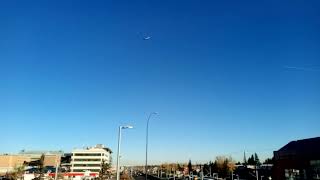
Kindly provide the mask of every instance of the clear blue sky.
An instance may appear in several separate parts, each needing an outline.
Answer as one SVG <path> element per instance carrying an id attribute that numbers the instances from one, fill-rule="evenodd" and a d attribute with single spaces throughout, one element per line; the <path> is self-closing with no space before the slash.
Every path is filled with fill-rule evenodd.
<path id="1" fill-rule="evenodd" d="M 17 152 L 22 149 L 71 151 L 75 147 L 89 146 L 98 143 L 106 144 L 116 152 L 117 134 L 117 127 L 122 124 L 133 124 L 135 129 L 124 131 L 123 148 L 123 160 L 128 163 L 142 163 L 144 159 L 145 125 L 147 114 L 153 111 L 159 112 L 159 116 L 155 117 L 150 124 L 150 162 L 178 161 L 185 162 L 190 158 L 194 161 L 210 161 L 217 155 L 231 155 L 238 160 L 242 160 L 243 151 L 256 152 L 264 158 L 272 155 L 272 151 L 278 149 L 291 140 L 319 136 L 320 116 L 320 1 L 227 1 L 176 1 L 170 0 L 146 1 L 94 1 L 66 0 L 50 1 L 43 0 L 21 1 L 8 0 L 0 3 L 0 106 L 1 136 L 0 152 Z M 152 36 L 151 40 L 142 40 L 144 35 Z"/>

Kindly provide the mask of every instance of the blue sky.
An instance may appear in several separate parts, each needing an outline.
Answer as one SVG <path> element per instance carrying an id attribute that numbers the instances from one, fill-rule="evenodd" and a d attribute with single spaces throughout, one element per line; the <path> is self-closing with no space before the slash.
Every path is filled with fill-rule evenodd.
<path id="1" fill-rule="evenodd" d="M 130 164 L 144 162 L 145 126 L 147 114 L 156 110 L 160 114 L 150 122 L 150 162 L 185 162 L 189 159 L 199 162 L 212 160 L 216 155 L 230 155 L 237 160 L 242 160 L 243 151 L 250 153 L 256 152 L 263 158 L 272 156 L 272 151 L 276 150 L 292 140 L 319 136 L 320 118 L 320 22 L 319 1 L 181 1 L 164 0 L 158 1 L 39 1 L 11 1 L 1 1 L 0 12 L 0 105 L 1 139 L 0 152 L 17 152 L 22 149 L 51 150 L 61 149 L 69 152 L 75 147 L 89 146 L 98 143 L 106 144 L 116 151 L 117 135 L 117 126 L 124 124 L 133 124 L 135 129 L 124 131 L 123 147 L 123 161 Z M 142 40 L 144 36 L 152 36 L 151 40 Z"/>

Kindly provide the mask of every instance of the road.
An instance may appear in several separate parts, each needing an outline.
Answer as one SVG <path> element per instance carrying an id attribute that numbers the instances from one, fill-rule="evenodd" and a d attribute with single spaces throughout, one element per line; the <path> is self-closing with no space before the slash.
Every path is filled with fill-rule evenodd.
<path id="1" fill-rule="evenodd" d="M 134 176 L 134 178 L 133 176 L 134 180 L 145 180 L 145 176 Z"/>

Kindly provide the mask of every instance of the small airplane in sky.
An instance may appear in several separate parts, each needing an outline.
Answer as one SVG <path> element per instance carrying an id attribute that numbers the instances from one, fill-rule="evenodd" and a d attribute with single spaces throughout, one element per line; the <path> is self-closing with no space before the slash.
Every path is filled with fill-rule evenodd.
<path id="1" fill-rule="evenodd" d="M 149 36 L 145 36 L 147 37 L 143 37 L 143 40 L 150 40 L 152 38 Z"/>

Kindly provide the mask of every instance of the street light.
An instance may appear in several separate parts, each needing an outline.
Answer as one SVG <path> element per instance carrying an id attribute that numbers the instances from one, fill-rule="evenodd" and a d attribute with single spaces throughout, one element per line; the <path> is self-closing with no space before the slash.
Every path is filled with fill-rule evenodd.
<path id="1" fill-rule="evenodd" d="M 58 178 L 58 174 L 59 168 L 60 164 L 59 166 L 59 161 L 60 160 L 56 159 L 56 165 L 55 176 L 54 180 L 57 180 Z M 59 157 L 59 156 L 58 155 L 58 157 Z M 61 157 L 60 158 L 61 160 Z"/>
<path id="2" fill-rule="evenodd" d="M 145 180 L 147 180 L 148 170 L 147 172 L 148 158 L 148 137 L 149 125 L 150 117 L 151 119 L 152 115 L 156 115 L 159 113 L 155 112 L 151 112 L 153 113 L 150 113 L 147 120 L 146 135 L 146 155 L 145 170 Z"/>
<path id="3" fill-rule="evenodd" d="M 132 126 L 119 126 L 118 142 L 118 146 L 117 159 L 117 168 L 116 166 L 117 174 L 117 180 L 120 180 L 120 153 L 121 137 L 121 133 L 122 129 L 131 129 L 134 127 Z"/>

